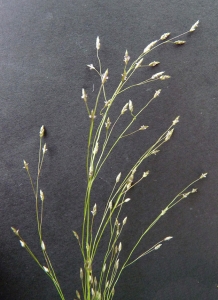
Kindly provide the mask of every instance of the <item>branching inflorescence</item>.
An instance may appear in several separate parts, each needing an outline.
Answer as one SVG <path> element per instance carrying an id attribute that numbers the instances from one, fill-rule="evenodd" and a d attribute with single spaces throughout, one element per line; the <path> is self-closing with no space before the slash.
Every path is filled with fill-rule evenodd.
<path id="1" fill-rule="evenodd" d="M 170 236 L 166 237 L 137 257 L 134 257 L 134 253 L 142 239 L 146 234 L 158 221 L 163 216 L 172 208 L 181 201 L 198 190 L 192 187 L 194 183 L 206 177 L 206 172 L 187 186 L 174 198 L 168 204 L 159 214 L 155 219 L 143 232 L 121 265 L 120 260 L 120 254 L 122 250 L 122 244 L 120 237 L 123 229 L 127 221 L 127 216 L 121 220 L 121 212 L 124 206 L 131 200 L 127 195 L 130 190 L 149 175 L 149 171 L 144 171 L 139 180 L 134 181 L 134 177 L 139 167 L 145 159 L 152 155 L 156 155 L 160 151 L 160 147 L 165 143 L 169 141 L 173 133 L 175 125 L 179 122 L 179 117 L 176 117 L 171 124 L 156 141 L 155 143 L 142 153 L 142 154 L 131 167 L 124 177 L 120 173 L 116 176 L 114 185 L 109 196 L 102 214 L 98 213 L 98 208 L 97 203 L 92 206 L 91 201 L 91 194 L 93 186 L 99 173 L 115 147 L 122 139 L 139 131 L 145 130 L 149 127 L 143 124 L 136 131 L 131 131 L 131 127 L 133 123 L 144 111 L 153 100 L 160 96 L 161 90 L 157 90 L 151 99 L 140 109 L 136 113 L 131 99 L 124 105 L 113 124 L 110 117 L 111 107 L 115 105 L 117 97 L 129 89 L 155 81 L 166 80 L 171 77 L 163 71 L 154 74 L 149 78 L 134 84 L 129 84 L 129 81 L 138 69 L 144 67 L 153 68 L 161 62 L 155 61 L 143 65 L 144 58 L 148 53 L 165 44 L 170 43 L 177 45 L 182 45 L 186 42 L 177 38 L 194 31 L 198 26 L 199 20 L 188 31 L 170 39 L 170 33 L 163 34 L 159 39 L 152 42 L 148 45 L 135 61 L 130 65 L 130 57 L 127 49 L 124 56 L 124 66 L 120 81 L 111 98 L 107 98 L 105 85 L 108 79 L 108 68 L 103 73 L 99 54 L 101 46 L 99 36 L 96 40 L 96 45 L 98 64 L 98 68 L 91 64 L 87 65 L 89 68 L 97 73 L 100 79 L 100 86 L 95 101 L 90 109 L 86 91 L 82 88 L 82 95 L 90 121 L 90 125 L 88 139 L 86 163 L 87 181 L 87 185 L 84 203 L 83 222 L 81 236 L 76 232 L 72 231 L 79 244 L 84 264 L 80 269 L 80 277 L 82 285 L 81 291 L 76 290 L 76 295 L 77 299 L 91 300 L 109 300 L 113 299 L 115 292 L 115 287 L 120 277 L 123 270 L 144 256 L 159 249 L 164 242 L 173 238 Z M 12 227 L 13 232 L 18 236 L 21 246 L 26 249 L 39 266 L 52 280 L 56 288 L 61 299 L 65 299 L 44 243 L 42 230 L 44 194 L 40 188 L 39 180 L 44 159 L 47 149 L 46 144 L 43 145 L 44 133 L 44 126 L 42 126 L 39 133 L 40 139 L 37 179 L 34 182 L 31 176 L 28 163 L 24 160 L 24 165 L 30 180 L 35 199 L 36 212 L 39 240 L 44 258 L 44 263 L 41 263 L 21 236 L 18 230 Z M 97 277 L 93 268 L 93 263 L 96 259 L 96 253 L 105 232 L 108 236 L 108 242 L 101 267 Z M 111 136 L 118 122 L 122 122 L 122 116 L 129 111 L 131 119 L 127 125 L 111 145 Z M 92 229 L 97 215 L 99 218 L 99 225 L 96 230 Z M 100 113 L 101 119 L 97 124 L 96 115 Z M 100 100 L 103 96 L 104 102 L 103 107 L 98 108 L 101 104 Z"/>

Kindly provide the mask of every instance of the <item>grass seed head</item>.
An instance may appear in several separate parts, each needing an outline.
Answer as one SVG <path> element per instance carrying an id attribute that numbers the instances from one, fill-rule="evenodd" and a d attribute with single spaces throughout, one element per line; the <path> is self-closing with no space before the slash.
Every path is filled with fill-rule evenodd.
<path id="1" fill-rule="evenodd" d="M 94 64 L 91 64 L 87 65 L 90 69 L 91 70 L 95 69 L 96 68 L 92 65 Z"/>
<path id="2" fill-rule="evenodd" d="M 21 239 L 20 241 L 21 247 L 24 247 L 24 249 L 26 245 Z"/>
<path id="3" fill-rule="evenodd" d="M 87 102 L 88 97 L 86 92 L 84 88 L 82 88 L 82 95 L 81 98 L 85 101 L 83 102 Z"/>
<path id="4" fill-rule="evenodd" d="M 153 75 L 152 75 L 151 79 L 159 79 L 160 77 L 161 76 L 166 72 L 164 71 L 160 72 L 159 72 Z"/>
<path id="5" fill-rule="evenodd" d="M 49 272 L 49 269 L 47 267 L 43 266 L 43 270 L 47 273 Z"/>
<path id="6" fill-rule="evenodd" d="M 160 80 L 166 80 L 172 77 L 168 75 L 162 75 L 161 77 L 160 75 Z"/>
<path id="7" fill-rule="evenodd" d="M 200 179 L 205 178 L 206 178 L 206 177 L 208 173 L 202 173 L 200 177 Z"/>
<path id="8" fill-rule="evenodd" d="M 166 135 L 165 137 L 165 141 L 168 141 L 171 137 L 174 131 L 174 127 L 173 129 L 169 130 Z"/>
<path id="9" fill-rule="evenodd" d="M 41 245 L 41 247 L 44 252 L 46 249 L 44 242 L 42 240 Z"/>
<path id="10" fill-rule="evenodd" d="M 182 45 L 186 43 L 186 41 L 182 40 L 178 40 L 173 43 L 177 45 Z"/>
<path id="11" fill-rule="evenodd" d="M 171 33 L 169 32 L 167 33 L 163 33 L 165 34 L 161 35 L 160 40 L 164 40 L 168 38 L 169 37 Z"/>
<path id="12" fill-rule="evenodd" d="M 178 116 L 173 120 L 172 125 L 176 125 L 179 121 L 180 116 Z"/>
<path id="13" fill-rule="evenodd" d="M 83 280 L 83 270 L 84 269 L 80 268 L 80 279 Z"/>
<path id="14" fill-rule="evenodd" d="M 172 239 L 174 237 L 171 236 L 169 236 L 163 239 L 165 240 L 162 241 L 168 241 Z"/>
<path id="15" fill-rule="evenodd" d="M 104 84 L 108 79 L 108 68 L 102 76 L 102 84 Z"/>
<path id="16" fill-rule="evenodd" d="M 97 204 L 95 203 L 94 207 L 93 205 L 93 210 L 91 212 L 93 216 L 94 217 L 97 213 Z"/>
<path id="17" fill-rule="evenodd" d="M 129 104 L 130 103 L 126 103 L 122 109 L 121 111 L 121 115 L 122 115 L 127 111 Z"/>
<path id="18" fill-rule="evenodd" d="M 148 64 L 150 65 L 147 66 L 154 67 L 159 64 L 161 63 L 157 61 L 154 61 Z"/>
<path id="19" fill-rule="evenodd" d="M 117 184 L 120 180 L 121 176 L 121 172 L 117 175 L 116 180 L 116 182 Z"/>
<path id="20" fill-rule="evenodd" d="M 191 32 L 195 31 L 199 24 L 199 20 L 193 25 L 192 26 L 189 31 L 190 32 Z"/>
<path id="21" fill-rule="evenodd" d="M 111 124 L 110 118 L 108 117 L 106 122 L 105 125 L 106 129 L 108 130 L 110 128 Z"/>
<path id="22" fill-rule="evenodd" d="M 127 50 L 125 52 L 124 59 L 125 65 L 127 65 L 130 59 L 130 57 Z"/>
<path id="23" fill-rule="evenodd" d="M 23 159 L 24 165 L 24 167 L 22 168 L 25 168 L 28 172 L 29 168 L 28 164 L 29 165 L 25 160 L 24 160 Z"/>
<path id="24" fill-rule="evenodd" d="M 42 190 L 40 190 L 40 197 L 41 201 L 44 201 L 44 192 L 43 194 Z"/>
<path id="25" fill-rule="evenodd" d="M 96 42 L 96 49 L 99 50 L 100 50 L 100 45 L 101 47 L 100 40 L 99 35 L 98 37 L 97 35 Z"/>
<path id="26" fill-rule="evenodd" d="M 130 112 L 132 113 L 133 111 L 133 104 L 131 100 L 129 100 L 129 104 L 128 102 Z"/>
<path id="27" fill-rule="evenodd" d="M 15 234 L 15 235 L 19 236 L 19 230 L 18 230 L 13 227 L 11 227 L 11 229 Z"/>
<path id="28" fill-rule="evenodd" d="M 126 224 L 127 220 L 127 215 L 123 220 L 122 224 L 123 223 L 124 226 Z"/>
<path id="29" fill-rule="evenodd" d="M 78 299 L 81 299 L 80 294 L 78 290 L 76 290 L 76 295 Z"/>
<path id="30" fill-rule="evenodd" d="M 143 61 L 143 58 L 139 60 L 135 65 L 135 69 L 139 68 L 141 65 Z"/>
<path id="31" fill-rule="evenodd" d="M 40 129 L 39 136 L 42 138 L 44 135 L 45 129 L 43 124 Z"/>
<path id="32" fill-rule="evenodd" d="M 93 154 L 96 155 L 98 151 L 99 147 L 99 143 L 97 141 L 93 150 Z"/>
<path id="33" fill-rule="evenodd" d="M 157 98 L 160 94 L 161 93 L 161 89 L 160 89 L 156 91 L 153 97 L 153 98 Z"/>
<path id="34" fill-rule="evenodd" d="M 46 146 L 46 143 L 45 143 L 42 150 L 43 154 L 44 155 L 47 151 L 48 150 Z"/>
<path id="35" fill-rule="evenodd" d="M 162 245 L 163 244 L 159 244 L 153 248 L 155 249 L 153 250 L 158 250 Z"/>
<path id="36" fill-rule="evenodd" d="M 158 41 L 159 40 L 156 40 L 152 42 L 147 46 L 145 48 L 143 51 L 143 53 L 147 53 L 148 52 L 155 46 Z"/>

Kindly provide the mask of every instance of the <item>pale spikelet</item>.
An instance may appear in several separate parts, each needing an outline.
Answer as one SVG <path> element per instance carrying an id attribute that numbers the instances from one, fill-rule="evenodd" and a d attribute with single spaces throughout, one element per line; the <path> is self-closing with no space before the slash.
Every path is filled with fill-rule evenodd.
<path id="1" fill-rule="evenodd" d="M 182 40 L 178 40 L 173 43 L 177 45 L 182 45 L 186 43 L 186 41 Z"/>
<path id="2" fill-rule="evenodd" d="M 91 212 L 93 216 L 94 217 L 97 213 L 97 204 L 96 204 L 93 206 L 93 210 Z"/>
<path id="3" fill-rule="evenodd" d="M 121 176 L 121 172 L 117 175 L 116 180 L 116 182 L 117 184 L 120 180 Z"/>
<path id="4" fill-rule="evenodd" d="M 84 269 L 80 268 L 80 279 L 83 280 L 83 270 Z"/>
<path id="5" fill-rule="evenodd" d="M 102 76 L 102 84 L 103 84 L 107 81 L 108 77 L 108 68 Z"/>
<path id="6" fill-rule="evenodd" d="M 189 196 L 190 192 L 189 192 L 182 194 L 183 199 L 184 198 L 187 198 Z"/>
<path id="7" fill-rule="evenodd" d="M 196 193 L 197 192 L 197 188 L 193 188 L 191 191 L 191 193 Z"/>
<path id="8" fill-rule="evenodd" d="M 160 75 L 160 80 L 166 80 L 172 77 L 168 75 L 162 75 L 161 77 Z"/>
<path id="9" fill-rule="evenodd" d="M 115 288 L 113 287 L 111 293 L 113 297 L 115 293 Z"/>
<path id="10" fill-rule="evenodd" d="M 163 33 L 165 34 L 161 35 L 160 40 L 164 40 L 168 38 L 169 37 L 171 33 L 169 32 L 167 33 Z"/>
<path id="11" fill-rule="evenodd" d="M 127 215 L 123 220 L 122 224 L 125 225 L 127 222 Z"/>
<path id="12" fill-rule="evenodd" d="M 44 192 L 43 194 L 42 190 L 40 190 L 40 197 L 41 201 L 44 201 Z"/>
<path id="13" fill-rule="evenodd" d="M 90 119 L 94 120 L 96 117 L 94 110 L 91 110 L 91 114 L 89 116 Z"/>
<path id="14" fill-rule="evenodd" d="M 172 239 L 174 237 L 171 236 L 169 236 L 163 239 L 165 240 L 162 241 L 168 241 Z"/>
<path id="15" fill-rule="evenodd" d="M 100 40 L 99 36 L 97 36 L 96 41 L 96 49 L 99 50 L 100 48 L 101 43 L 100 45 Z"/>
<path id="16" fill-rule="evenodd" d="M 151 79 L 159 79 L 160 77 L 161 76 L 166 72 L 164 71 L 160 72 L 159 72 L 153 75 L 152 75 Z"/>
<path id="17" fill-rule="evenodd" d="M 106 289 L 109 285 L 109 281 L 107 281 L 105 285 Z"/>
<path id="18" fill-rule="evenodd" d="M 202 173 L 200 177 L 200 179 L 205 178 L 206 178 L 206 177 L 208 173 Z"/>
<path id="19" fill-rule="evenodd" d="M 28 172 L 29 168 L 28 166 L 29 164 L 24 160 L 23 159 L 24 165 L 24 167 L 22 168 L 25 168 Z"/>
<path id="20" fill-rule="evenodd" d="M 150 153 L 154 155 L 155 155 L 159 152 L 161 151 L 157 149 L 155 150 L 154 150 Z"/>
<path id="21" fill-rule="evenodd" d="M 20 241 L 21 247 L 25 247 L 26 245 L 21 239 Z"/>
<path id="22" fill-rule="evenodd" d="M 153 98 L 157 98 L 160 94 L 161 93 L 161 89 L 160 89 L 156 91 L 153 97 Z"/>
<path id="23" fill-rule="evenodd" d="M 42 125 L 40 129 L 39 136 L 42 137 L 44 136 L 44 130 L 45 132 L 44 125 Z"/>
<path id="24" fill-rule="evenodd" d="M 44 252 L 46 249 L 44 242 L 42 240 L 41 245 L 41 247 Z"/>
<path id="25" fill-rule="evenodd" d="M 139 60 L 135 65 L 135 69 L 139 68 L 141 65 L 143 61 L 143 58 Z"/>
<path id="26" fill-rule="evenodd" d="M 161 63 L 157 61 L 154 61 L 148 64 L 150 65 L 147 66 L 153 67 Z"/>
<path id="27" fill-rule="evenodd" d="M 147 53 L 148 52 L 155 46 L 158 41 L 159 40 L 156 40 L 152 42 L 147 46 L 146 47 L 143 51 L 143 53 Z"/>
<path id="28" fill-rule="evenodd" d="M 47 150 L 46 144 L 47 143 L 45 143 L 42 150 L 43 154 L 44 155 L 48 149 Z"/>
<path id="29" fill-rule="evenodd" d="M 11 227 L 11 229 L 15 234 L 15 235 L 19 236 L 19 230 L 18 230 L 13 227 Z"/>
<path id="30" fill-rule="evenodd" d="M 126 103 L 122 109 L 121 111 L 121 115 L 123 115 L 128 109 L 129 103 Z"/>
<path id="31" fill-rule="evenodd" d="M 114 265 L 116 271 L 117 269 L 118 271 L 119 265 L 119 259 L 117 259 L 115 263 L 115 267 Z"/>
<path id="32" fill-rule="evenodd" d="M 148 176 L 149 174 L 149 170 L 145 172 L 144 171 L 142 177 L 144 178 Z"/>
<path id="33" fill-rule="evenodd" d="M 89 177 L 92 177 L 93 176 L 93 172 L 94 170 L 92 164 L 89 169 Z"/>
<path id="34" fill-rule="evenodd" d="M 139 130 L 145 130 L 150 126 L 141 125 L 143 126 L 140 126 Z"/>
<path id="35" fill-rule="evenodd" d="M 176 125 L 179 121 L 180 116 L 178 116 L 174 119 L 176 120 L 173 120 L 172 125 Z"/>
<path id="36" fill-rule="evenodd" d="M 153 248 L 155 249 L 153 250 L 158 250 L 162 245 L 163 244 L 159 244 Z"/>
<path id="37" fill-rule="evenodd" d="M 78 235 L 74 230 L 73 233 L 76 239 L 79 240 L 79 236 Z"/>
<path id="38" fill-rule="evenodd" d="M 190 32 L 191 32 L 195 31 L 199 24 L 199 20 L 193 25 L 192 26 L 189 31 Z"/>
<path id="39" fill-rule="evenodd" d="M 170 130 L 169 130 L 166 135 L 165 137 L 165 141 L 168 141 L 171 137 L 173 133 L 174 129 L 174 128 Z"/>
<path id="40" fill-rule="evenodd" d="M 99 149 L 99 144 L 97 141 L 93 150 L 93 154 L 96 155 Z"/>
<path id="41" fill-rule="evenodd" d="M 118 251 L 121 252 L 122 248 L 122 243 L 120 242 L 118 247 Z"/>
<path id="42" fill-rule="evenodd" d="M 85 101 L 83 102 L 87 102 L 87 98 L 88 100 L 87 96 L 88 97 L 84 88 L 82 88 L 82 94 L 81 98 Z"/>
<path id="43" fill-rule="evenodd" d="M 43 266 L 43 270 L 47 273 L 49 272 L 49 269 L 47 267 Z"/>
<path id="44" fill-rule="evenodd" d="M 91 288 L 91 294 L 94 298 L 95 295 L 95 292 L 93 288 Z"/>
<path id="45" fill-rule="evenodd" d="M 130 201 L 131 199 L 132 198 L 127 198 L 123 201 L 126 203 Z"/>
<path id="46" fill-rule="evenodd" d="M 126 81 L 127 79 L 127 73 L 125 69 L 124 70 L 123 74 L 121 74 L 122 76 L 122 81 Z"/>
<path id="47" fill-rule="evenodd" d="M 96 68 L 92 65 L 94 64 L 90 64 L 88 65 L 87 65 L 90 69 L 91 70 Z"/>
<path id="48" fill-rule="evenodd" d="M 129 100 L 128 107 L 129 105 L 129 109 L 132 114 L 133 111 L 133 104 L 131 100 Z"/>
<path id="49" fill-rule="evenodd" d="M 130 57 L 127 50 L 126 50 L 124 58 L 125 65 L 127 65 L 130 59 Z"/>
<path id="50" fill-rule="evenodd" d="M 81 299 L 80 294 L 78 290 L 76 290 L 76 295 L 78 299 Z"/>
<path id="51" fill-rule="evenodd" d="M 109 209 L 111 210 L 113 206 L 112 201 L 112 199 L 109 203 Z"/>
<path id="52" fill-rule="evenodd" d="M 111 124 L 110 118 L 108 117 L 106 122 L 105 125 L 106 129 L 108 130 L 110 128 Z"/>
<path id="53" fill-rule="evenodd" d="M 103 274 L 106 270 L 106 264 L 104 264 L 102 270 Z"/>
<path id="54" fill-rule="evenodd" d="M 94 284 L 96 288 L 97 286 L 97 279 L 98 278 L 94 277 Z"/>
<path id="55" fill-rule="evenodd" d="M 105 107 L 109 107 L 111 105 L 112 101 L 113 100 L 106 100 L 105 102 L 104 100 L 105 106 Z"/>

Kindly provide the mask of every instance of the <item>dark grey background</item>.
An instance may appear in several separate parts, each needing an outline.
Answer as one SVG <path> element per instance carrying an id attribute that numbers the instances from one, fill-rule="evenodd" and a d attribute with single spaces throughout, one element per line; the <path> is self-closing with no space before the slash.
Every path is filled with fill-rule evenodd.
<path id="1" fill-rule="evenodd" d="M 100 35 L 102 46 L 101 55 L 104 69 L 109 68 L 108 95 L 110 95 L 118 82 L 122 69 L 124 52 L 127 48 L 132 59 L 136 58 L 146 45 L 168 31 L 175 35 L 187 30 L 200 18 L 200 26 L 195 33 L 186 37 L 187 44 L 181 47 L 169 45 L 151 53 L 146 61 L 160 60 L 161 64 L 155 71 L 164 71 L 172 76 L 171 81 L 156 83 L 133 90 L 120 98 L 118 107 L 122 107 L 127 100 L 132 99 L 137 109 L 159 88 L 163 88 L 161 96 L 153 103 L 135 126 L 145 124 L 150 126 L 149 130 L 134 136 L 117 148 L 110 162 L 101 173 L 93 197 L 101 208 L 118 172 L 125 170 L 134 159 L 162 133 L 177 115 L 182 116 L 171 141 L 163 147 L 160 154 L 144 163 L 142 169 L 152 171 L 148 179 L 131 193 L 132 200 L 125 210 L 129 218 L 123 237 L 123 255 L 127 254 L 140 234 L 178 191 L 203 172 L 209 172 L 208 178 L 197 185 L 199 192 L 183 202 L 161 219 L 155 228 L 145 237 L 138 250 L 138 255 L 166 236 L 171 235 L 175 238 L 125 271 L 116 289 L 115 299 L 184 300 L 213 300 L 218 298 L 218 206 L 217 171 L 218 157 L 217 134 L 218 123 L 217 58 L 217 26 L 218 2 L 214 0 L 127 1 L 73 0 L 0 0 L 0 137 L 1 141 L 0 178 L 0 211 L 1 215 L 0 258 L 0 299 L 45 300 L 59 299 L 53 285 L 27 254 L 11 231 L 10 226 L 16 227 L 34 251 L 40 258 L 40 248 L 37 241 L 34 202 L 27 176 L 23 168 L 23 159 L 29 162 L 32 172 L 36 175 L 39 128 L 43 123 L 46 127 L 46 141 L 49 150 L 46 158 L 40 186 L 45 194 L 44 239 L 67 299 L 74 299 L 76 289 L 80 289 L 79 270 L 82 263 L 78 247 L 72 235 L 72 228 L 80 233 L 85 187 L 85 164 L 86 142 L 89 122 L 81 96 L 81 88 L 85 87 L 90 96 L 88 101 L 93 102 L 92 85 L 99 85 L 96 76 L 86 68 L 86 64 L 96 64 L 95 47 L 96 36 Z M 146 69 L 141 69 L 135 78 L 136 82 L 146 77 Z"/>

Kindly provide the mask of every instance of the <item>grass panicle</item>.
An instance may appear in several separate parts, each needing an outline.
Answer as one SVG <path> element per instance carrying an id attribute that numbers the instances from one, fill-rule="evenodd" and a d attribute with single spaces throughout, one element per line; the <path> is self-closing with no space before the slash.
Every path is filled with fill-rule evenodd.
<path id="1" fill-rule="evenodd" d="M 115 178 L 111 192 L 104 204 L 104 212 L 98 211 L 98 203 L 101 199 L 95 199 L 96 203 L 93 203 L 92 196 L 93 187 L 102 168 L 109 159 L 118 143 L 129 136 L 138 134 L 147 129 L 148 125 L 142 125 L 136 130 L 132 130 L 133 123 L 161 93 L 161 89 L 157 89 L 151 98 L 139 109 L 134 105 L 134 101 L 129 100 L 120 111 L 116 110 L 117 116 L 111 115 L 111 108 L 117 105 L 118 100 L 120 94 L 138 86 L 170 79 L 170 75 L 162 71 L 156 72 L 139 82 L 129 83 L 140 67 L 154 68 L 161 63 L 158 61 L 146 62 L 146 55 L 159 47 L 169 44 L 180 46 L 185 44 L 186 40 L 180 40 L 180 38 L 195 31 L 198 26 L 199 20 L 189 30 L 182 34 L 172 37 L 170 32 L 162 34 L 159 39 L 153 41 L 147 45 L 139 56 L 131 62 L 131 57 L 126 49 L 123 60 L 123 68 L 120 80 L 111 97 L 107 95 L 106 87 L 109 81 L 109 68 L 103 71 L 100 57 L 101 43 L 99 35 L 96 40 L 96 53 L 98 65 L 88 64 L 90 70 L 96 72 L 100 79 L 98 92 L 94 101 L 90 100 L 87 91 L 82 87 L 82 97 L 90 124 L 87 142 L 86 168 L 87 178 L 87 185 L 84 200 L 83 223 L 81 227 L 81 233 L 73 232 L 80 249 L 83 262 L 78 274 L 81 281 L 81 288 L 75 291 L 76 300 L 110 300 L 114 298 L 117 283 L 124 269 L 128 267 L 146 255 L 163 247 L 166 241 L 170 241 L 173 237 L 167 236 L 145 251 L 140 256 L 135 256 L 135 251 L 144 237 L 160 219 L 171 209 L 180 202 L 198 190 L 192 186 L 197 182 L 206 177 L 207 173 L 202 174 L 179 192 L 165 207 L 161 208 L 157 216 L 138 238 L 127 256 L 120 260 L 123 248 L 122 239 L 126 239 L 122 235 L 123 229 L 128 220 L 127 216 L 121 217 L 126 205 L 132 205 L 128 195 L 129 191 L 149 176 L 149 169 L 138 176 L 138 169 L 149 156 L 157 154 L 162 146 L 171 139 L 176 125 L 179 121 L 179 116 L 175 118 L 169 126 L 164 129 L 160 137 L 147 149 L 143 149 L 142 153 L 132 164 L 126 173 L 122 170 Z M 31 175 L 31 165 L 24 160 L 24 167 L 29 178 L 35 201 L 36 219 L 38 231 L 38 238 L 44 258 L 43 262 L 39 260 L 22 237 L 19 231 L 12 226 L 12 230 L 19 240 L 22 247 L 26 250 L 39 266 L 52 281 L 61 299 L 65 298 L 48 254 L 43 232 L 43 212 L 46 196 L 40 188 L 40 180 L 44 159 L 47 154 L 47 147 L 45 141 L 45 127 L 41 126 L 39 134 L 39 146 L 37 175 L 35 181 Z M 96 270 L 93 263 L 98 260 L 97 250 L 103 238 L 108 240 L 100 269 Z M 115 139 L 111 138 L 116 129 L 117 124 L 122 122 L 125 113 L 130 115 L 130 120 Z M 139 179 L 134 181 L 136 174 Z M 94 226 L 96 221 L 99 227 Z"/>

